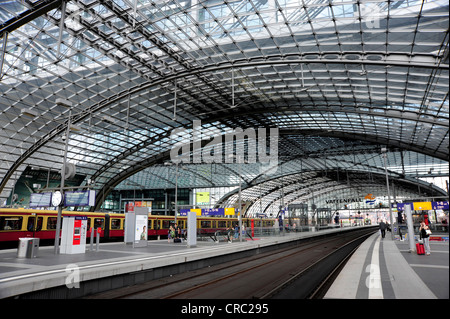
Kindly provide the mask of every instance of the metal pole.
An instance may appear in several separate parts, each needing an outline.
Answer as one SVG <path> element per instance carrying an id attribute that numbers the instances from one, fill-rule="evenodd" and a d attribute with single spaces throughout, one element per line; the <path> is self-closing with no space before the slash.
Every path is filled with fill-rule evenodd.
<path id="1" fill-rule="evenodd" d="M 243 163 L 239 163 L 239 213 L 238 217 L 239 225 L 239 234 L 240 242 L 242 242 L 242 214 L 241 209 L 242 211 L 241 193 L 241 187 L 242 177 L 241 164 Z M 239 158 L 240 160 L 240 157 Z"/>
<path id="2" fill-rule="evenodd" d="M 176 178 L 175 195 L 175 215 L 174 220 L 175 218 L 175 224 L 177 224 L 177 215 L 178 207 L 177 203 L 178 199 L 178 161 L 176 164 Z"/>
<path id="3" fill-rule="evenodd" d="M 388 204 L 390 216 L 391 230 L 391 238 L 393 241 L 395 237 L 394 234 L 394 225 L 392 209 L 391 204 L 390 190 L 389 185 L 389 181 L 387 169 L 387 151 L 384 147 L 382 150 L 383 154 L 385 168 L 386 182 L 388 197 Z"/>
<path id="4" fill-rule="evenodd" d="M 176 120 L 176 116 L 177 100 L 177 79 L 175 79 L 174 97 L 174 107 L 173 120 Z"/>
<path id="5" fill-rule="evenodd" d="M 2 49 L 0 52 L 0 79 L 3 75 L 3 69 L 4 59 L 6 51 L 7 42 L 8 38 L 8 32 L 6 32 L 3 34 L 3 38 Z"/>
<path id="6" fill-rule="evenodd" d="M 281 196 L 280 203 L 281 209 L 282 223 L 283 221 L 282 233 L 283 237 L 285 234 L 285 230 L 286 224 L 284 212 L 284 179 L 282 179 Z M 283 169 L 281 164 L 281 174 L 283 177 Z"/>
<path id="7" fill-rule="evenodd" d="M 90 251 L 93 251 L 94 235 L 94 227 L 91 228 L 90 241 Z"/>
<path id="8" fill-rule="evenodd" d="M 65 174 L 66 165 L 68 149 L 68 143 L 70 131 L 71 119 L 71 109 L 69 112 L 69 116 L 67 128 L 66 133 L 65 146 L 63 164 L 61 174 L 61 179 L 60 190 L 61 194 L 64 194 Z M 54 254 L 59 254 L 59 240 L 61 227 L 62 207 L 62 202 L 58 207 L 58 212 L 57 219 L 55 236 L 54 249 Z"/>
<path id="9" fill-rule="evenodd" d="M 100 235 L 99 230 L 100 228 L 97 229 L 96 238 L 96 251 L 99 251 L 99 247 Z"/>
<path id="10" fill-rule="evenodd" d="M 56 57 L 59 61 L 60 57 L 60 53 L 62 40 L 64 24 L 65 17 L 66 11 L 66 1 L 62 1 L 61 12 L 61 17 L 59 27 L 59 35 L 57 45 L 57 53 Z"/>

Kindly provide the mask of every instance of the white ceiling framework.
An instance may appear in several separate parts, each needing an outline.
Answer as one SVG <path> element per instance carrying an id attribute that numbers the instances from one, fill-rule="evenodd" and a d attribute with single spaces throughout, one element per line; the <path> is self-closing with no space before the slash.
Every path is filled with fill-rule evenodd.
<path id="1" fill-rule="evenodd" d="M 384 165 L 380 153 L 382 146 L 388 149 L 387 165 L 392 178 L 410 183 L 422 176 L 448 176 L 449 137 L 448 56 L 448 1 L 266 0 L 221 1 L 217 0 L 162 1 L 128 0 L 40 0 L 0 0 L 0 203 L 8 198 L 15 182 L 28 165 L 56 170 L 62 167 L 63 139 L 69 116 L 79 130 L 70 134 L 68 160 L 76 165 L 77 173 L 95 181 L 95 188 L 105 196 L 115 187 L 126 188 L 128 178 L 147 188 L 175 187 L 175 168 L 161 165 L 168 160 L 171 148 L 178 142 L 170 137 L 174 128 L 192 129 L 193 120 L 201 120 L 203 131 L 216 130 L 224 133 L 236 128 L 280 128 L 278 176 L 298 176 L 307 171 L 317 171 L 317 180 L 327 172 L 338 171 L 384 173 Z M 258 197 L 259 165 L 242 163 L 241 174 L 235 164 L 217 163 L 213 164 L 184 164 L 179 186 L 189 188 L 237 185 L 240 174 L 253 202 Z M 69 100 L 73 105 L 69 108 L 56 103 L 57 99 Z M 337 193 L 336 186 L 331 182 L 324 192 Z M 267 199 L 279 189 L 267 187 Z M 303 200 L 299 193 L 291 192 L 292 200 Z M 360 183 L 362 174 L 354 174 L 354 183 Z M 102 196 L 95 207 L 101 206 Z"/>

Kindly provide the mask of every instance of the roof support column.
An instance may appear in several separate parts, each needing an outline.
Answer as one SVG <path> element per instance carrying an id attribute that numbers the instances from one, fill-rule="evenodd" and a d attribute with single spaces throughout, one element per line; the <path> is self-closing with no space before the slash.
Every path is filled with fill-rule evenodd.
<path id="1" fill-rule="evenodd" d="M 62 1 L 61 10 L 61 15 L 59 27 L 59 35 L 57 47 L 57 56 L 56 54 L 57 59 L 60 59 L 60 52 L 62 40 L 63 31 L 65 18 L 66 12 L 66 1 Z"/>
<path id="2" fill-rule="evenodd" d="M 382 148 L 382 155 L 384 159 L 385 172 L 386 178 L 386 182 L 388 198 L 388 203 L 390 216 L 391 232 L 391 237 L 393 241 L 395 239 L 394 232 L 394 227 L 393 214 L 391 204 L 391 198 L 390 194 L 389 181 L 387 169 L 387 150 L 386 148 Z"/>
<path id="3" fill-rule="evenodd" d="M 2 49 L 0 52 L 0 79 L 2 78 L 3 72 L 3 68 L 4 58 L 6 51 L 7 42 L 8 36 L 8 32 L 6 32 L 3 34 Z"/>

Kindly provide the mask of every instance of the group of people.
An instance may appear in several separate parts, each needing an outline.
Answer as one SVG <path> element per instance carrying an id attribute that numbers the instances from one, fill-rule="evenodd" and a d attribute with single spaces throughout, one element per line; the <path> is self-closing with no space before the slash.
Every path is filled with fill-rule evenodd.
<path id="1" fill-rule="evenodd" d="M 419 239 L 424 241 L 423 242 L 425 250 L 426 255 L 430 255 L 431 253 L 429 238 L 431 234 L 431 231 L 428 225 L 425 220 L 422 219 L 420 223 L 419 234 Z M 390 229 L 389 224 L 386 223 L 382 220 L 379 225 L 379 227 L 381 234 L 382 238 L 385 238 L 385 235 L 386 229 L 390 231 Z"/>
<path id="2" fill-rule="evenodd" d="M 172 225 L 170 225 L 168 232 L 168 242 L 175 239 L 181 239 L 183 234 L 181 228 L 176 224 Z"/>

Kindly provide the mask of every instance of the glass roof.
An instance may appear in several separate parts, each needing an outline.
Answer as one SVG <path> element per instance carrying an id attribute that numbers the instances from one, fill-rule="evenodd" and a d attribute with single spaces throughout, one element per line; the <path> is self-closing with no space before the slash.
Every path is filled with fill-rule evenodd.
<path id="1" fill-rule="evenodd" d="M 402 180 L 427 176 L 448 176 L 449 140 L 448 1 L 280 0 L 192 0 L 188 1 L 140 0 L 107 1 L 87 0 L 0 0 L 0 203 L 10 196 L 15 183 L 28 165 L 56 171 L 62 168 L 66 130 L 70 128 L 67 158 L 85 178 L 83 184 L 95 181 L 94 189 L 105 195 L 115 188 L 133 188 L 133 182 L 148 188 L 174 187 L 176 167 L 163 164 L 170 161 L 170 151 L 182 142 L 192 140 L 194 121 L 201 121 L 202 136 L 223 136 L 237 129 L 279 128 L 277 172 L 269 176 L 272 183 L 281 183 L 283 175 L 298 176 L 306 171 L 317 172 L 310 177 L 318 183 L 324 172 L 340 170 L 384 174 L 384 164 L 380 153 L 381 147 L 388 150 L 387 165 L 392 178 Z M 192 188 L 237 186 L 242 180 L 253 200 L 258 197 L 258 185 L 267 185 L 267 199 L 273 195 L 259 164 L 225 163 L 226 149 L 221 161 L 211 164 L 191 161 L 179 167 L 179 187 Z M 321 181 L 331 196 L 336 191 L 332 182 Z M 248 144 L 235 146 L 248 156 Z M 365 175 L 354 174 L 355 184 Z M 184 133 L 176 136 L 172 134 L 177 127 Z M 97 209 L 103 198 L 98 198 Z"/>

